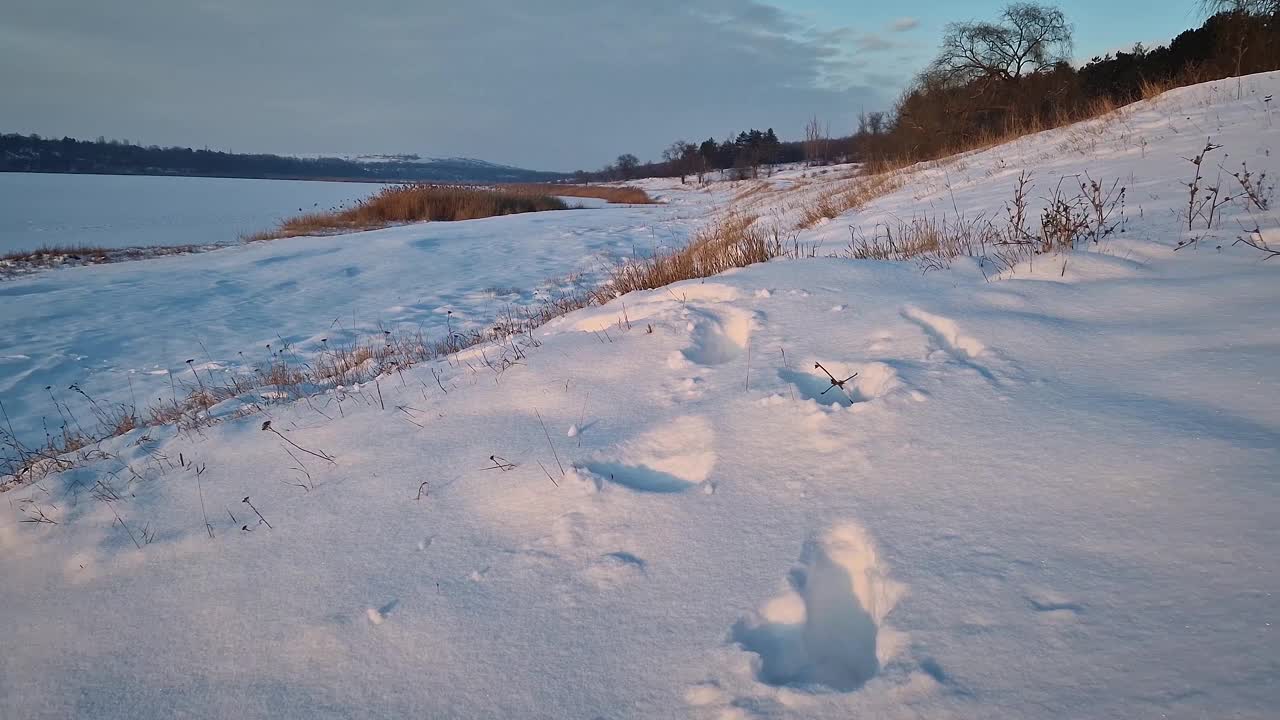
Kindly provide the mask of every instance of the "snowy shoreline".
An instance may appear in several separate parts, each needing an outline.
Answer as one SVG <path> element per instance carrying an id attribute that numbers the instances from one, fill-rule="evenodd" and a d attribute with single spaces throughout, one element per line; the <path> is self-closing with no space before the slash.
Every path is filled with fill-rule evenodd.
<path id="1" fill-rule="evenodd" d="M 0 281 L 8 280 L 43 271 L 74 267 L 81 267 L 137 261 L 169 256 L 198 254 L 233 247 L 230 243 L 194 246 L 151 246 L 93 249 L 88 251 L 54 252 L 40 250 L 23 253 L 23 257 L 0 259 Z"/>

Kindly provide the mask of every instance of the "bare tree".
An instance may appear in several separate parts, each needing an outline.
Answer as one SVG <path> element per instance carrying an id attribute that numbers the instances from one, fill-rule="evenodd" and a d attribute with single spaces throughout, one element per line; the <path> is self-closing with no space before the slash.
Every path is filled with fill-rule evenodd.
<path id="1" fill-rule="evenodd" d="M 865 118 L 867 132 L 872 135 L 879 135 L 885 130 L 886 122 L 886 117 L 885 112 L 877 111 L 866 114 Z"/>
<path id="2" fill-rule="evenodd" d="M 1201 0 L 1201 8 L 1209 15 L 1224 12 L 1238 12 L 1256 16 L 1280 15 L 1280 0 Z"/>
<path id="3" fill-rule="evenodd" d="M 628 153 L 620 155 L 616 160 L 615 167 L 622 180 L 631 180 L 634 173 L 640 164 L 639 159 L 633 154 Z"/>
<path id="4" fill-rule="evenodd" d="M 946 28 L 939 53 L 932 67 L 953 82 L 967 82 L 979 79 L 1017 80 L 1026 74 L 1046 70 L 1069 59 L 1072 43 L 1072 30 L 1062 11 L 1056 7 L 1029 3 L 1014 3 L 1005 8 L 998 22 L 966 22 L 949 24 Z"/>
<path id="5" fill-rule="evenodd" d="M 805 125 L 805 139 L 803 147 L 806 161 L 812 164 L 818 164 L 826 162 L 829 158 L 829 124 L 825 129 L 815 114 Z"/>
<path id="6" fill-rule="evenodd" d="M 663 151 L 663 159 L 669 166 L 672 171 L 679 174 L 682 184 L 684 183 L 687 175 L 698 171 L 695 164 L 698 157 L 698 147 L 690 143 L 679 139 Z"/>

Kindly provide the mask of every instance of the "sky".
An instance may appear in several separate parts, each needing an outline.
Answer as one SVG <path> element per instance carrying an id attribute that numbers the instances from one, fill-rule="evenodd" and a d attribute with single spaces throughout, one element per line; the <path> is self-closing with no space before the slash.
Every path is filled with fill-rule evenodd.
<path id="1" fill-rule="evenodd" d="M 118 138 L 146 144 L 177 145 L 249 152 L 358 154 L 404 152 L 440 157 L 468 157 L 545 170 L 597 169 L 625 151 L 653 160 L 674 140 L 720 139 L 750 127 L 773 127 L 783 139 L 800 138 L 806 120 L 816 115 L 838 135 L 851 131 L 859 112 L 885 109 L 932 56 L 947 21 L 996 18 L 1003 2 L 811 0 L 84 0 L 0 0 L 0 132 Z M 1075 26 L 1075 57 L 1080 60 L 1141 42 L 1156 45 L 1199 23 L 1196 0 L 1063 0 L 1059 4 Z"/>

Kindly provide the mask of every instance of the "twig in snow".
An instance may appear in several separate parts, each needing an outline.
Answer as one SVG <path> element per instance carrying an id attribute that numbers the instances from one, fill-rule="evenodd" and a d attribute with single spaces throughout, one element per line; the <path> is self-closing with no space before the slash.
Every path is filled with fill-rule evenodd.
<path id="1" fill-rule="evenodd" d="M 273 529 L 269 522 L 267 521 L 251 502 L 249 496 L 243 498 L 242 502 L 248 505 L 255 513 L 259 518 L 261 524 L 265 524 L 269 529 Z"/>
<path id="2" fill-rule="evenodd" d="M 781 347 L 780 346 L 780 350 L 784 366 L 789 372 L 790 370 L 789 365 L 785 353 L 785 348 Z M 795 399 L 795 394 L 793 385 L 790 383 L 788 383 L 788 387 L 792 401 L 796 400 Z"/>
<path id="3" fill-rule="evenodd" d="M 25 516 L 20 522 L 25 523 L 59 524 L 57 522 L 49 518 L 39 506 L 32 505 L 36 513 L 35 515 L 28 515 L 26 506 L 21 510 Z"/>
<path id="4" fill-rule="evenodd" d="M 541 462 L 542 461 L 538 461 L 539 466 L 544 470 L 544 472 L 552 483 L 557 487 L 559 487 L 558 483 L 555 479 Z"/>
<path id="5" fill-rule="evenodd" d="M 193 462 L 191 466 L 195 471 L 199 498 L 204 522 L 209 539 L 214 539 L 214 531 L 212 526 L 208 519 L 205 503 L 203 495 L 201 478 L 206 468 L 205 463 L 197 464 Z M 180 453 L 180 463 L 182 458 Z"/>
<path id="6" fill-rule="evenodd" d="M 489 458 L 493 465 L 488 467 L 481 468 L 481 470 L 490 470 L 497 469 L 504 472 L 514 469 L 516 465 L 505 459 L 500 456 L 492 455 Z"/>
<path id="7" fill-rule="evenodd" d="M 413 421 L 413 416 L 408 406 L 397 406 L 397 410 L 401 411 L 403 413 L 407 416 L 406 420 L 412 424 L 420 428 L 426 427 L 414 420 Z"/>
<path id="8" fill-rule="evenodd" d="M 271 431 L 287 443 L 297 449 L 301 451 L 331 463 L 336 464 L 335 459 L 323 451 L 315 451 L 309 450 L 298 445 L 286 437 L 272 426 L 270 420 L 262 422 L 261 430 L 266 431 Z"/>
<path id="9" fill-rule="evenodd" d="M 545 424 L 536 408 L 535 409 L 535 413 L 544 431 L 544 434 L 556 460 L 558 466 L 562 477 L 566 474 L 560 461 L 558 455 Z"/>
<path id="10" fill-rule="evenodd" d="M 306 491 L 314 488 L 314 484 L 308 471 L 300 459 L 296 456 L 286 447 L 285 451 L 298 466 L 289 469 L 297 471 L 304 475 L 307 481 L 306 485 L 298 483 L 284 483 L 301 487 Z"/>
<path id="11" fill-rule="evenodd" d="M 1255 223 L 1255 228 L 1251 229 L 1244 228 L 1247 235 L 1239 236 L 1233 244 L 1244 244 L 1257 250 L 1264 253 L 1264 261 L 1280 255 L 1280 249 L 1274 249 L 1270 247 L 1263 237 L 1260 226 Z"/>
<path id="12" fill-rule="evenodd" d="M 839 388 L 843 391 L 846 391 L 845 384 L 857 376 L 856 372 L 852 375 L 842 380 L 838 380 L 824 367 L 819 363 L 815 361 L 815 369 L 821 369 L 830 379 L 830 386 L 819 395 L 824 395 L 833 388 Z"/>
<path id="13" fill-rule="evenodd" d="M 124 520 L 116 510 L 114 504 L 108 502 L 107 504 L 111 509 L 116 519 L 120 524 L 124 528 L 137 549 L 141 550 L 142 546 L 127 525 Z"/>

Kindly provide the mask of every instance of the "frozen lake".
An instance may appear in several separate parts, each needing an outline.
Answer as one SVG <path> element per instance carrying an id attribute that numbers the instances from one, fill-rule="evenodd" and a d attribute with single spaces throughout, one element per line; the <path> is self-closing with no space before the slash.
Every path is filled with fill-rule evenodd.
<path id="1" fill-rule="evenodd" d="M 115 248 L 135 246 L 198 245 L 235 242 L 241 234 L 267 229 L 282 218 L 303 211 L 327 209 L 367 197 L 382 187 L 377 184 L 336 182 L 210 178 L 54 174 L 0 173 L 0 254 L 55 245 L 82 245 Z"/>

